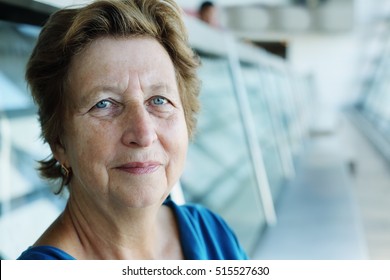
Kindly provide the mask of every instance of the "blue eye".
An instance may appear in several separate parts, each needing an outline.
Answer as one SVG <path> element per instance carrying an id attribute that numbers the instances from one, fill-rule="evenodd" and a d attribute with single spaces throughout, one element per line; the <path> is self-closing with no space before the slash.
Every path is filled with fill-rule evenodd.
<path id="1" fill-rule="evenodd" d="M 108 107 L 111 103 L 109 100 L 102 100 L 98 102 L 95 106 L 96 108 L 100 109 L 104 109 Z"/>
<path id="2" fill-rule="evenodd" d="M 113 100 L 109 98 L 110 99 L 104 99 L 97 102 L 89 111 L 93 116 L 98 117 L 113 117 L 119 115 L 122 111 L 123 107 L 121 103 L 119 103 L 115 100 Z"/>
<path id="3" fill-rule="evenodd" d="M 168 100 L 166 98 L 159 96 L 155 97 L 151 100 L 151 101 L 153 105 L 157 105 L 157 106 L 166 104 L 167 102 L 168 104 Z"/>

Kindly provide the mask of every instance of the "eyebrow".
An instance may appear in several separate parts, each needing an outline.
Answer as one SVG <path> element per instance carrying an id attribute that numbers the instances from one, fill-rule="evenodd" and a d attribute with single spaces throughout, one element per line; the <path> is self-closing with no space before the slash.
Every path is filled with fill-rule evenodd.
<path id="1" fill-rule="evenodd" d="M 83 94 L 80 97 L 79 107 L 83 107 L 87 105 L 91 105 L 89 104 L 92 100 L 93 102 L 95 98 L 99 93 L 106 92 L 116 93 L 119 95 L 118 91 L 119 93 L 118 87 L 113 86 L 99 85 L 98 85 L 87 91 Z"/>
<path id="2" fill-rule="evenodd" d="M 106 92 L 110 92 L 119 95 L 117 96 L 122 96 L 123 93 L 122 90 L 115 86 L 101 85 L 97 85 L 91 89 L 81 96 L 80 97 L 79 108 L 82 108 L 88 105 L 91 105 L 91 100 L 96 101 L 94 100 L 97 95 L 98 97 L 98 93 Z M 166 83 L 157 83 L 149 86 L 145 86 L 140 89 L 144 92 L 148 94 L 152 94 L 160 92 L 167 94 L 171 93 L 169 92 L 174 92 L 175 87 L 173 87 Z"/>
<path id="3" fill-rule="evenodd" d="M 172 87 L 165 83 L 157 83 L 159 84 L 154 84 L 148 87 L 146 87 L 146 90 L 153 92 L 158 92 L 163 90 L 165 92 L 169 92 L 173 91 L 173 87 Z"/>
<path id="4" fill-rule="evenodd" d="M 177 86 L 173 86 L 169 84 L 163 82 L 161 83 L 157 83 L 143 88 L 144 93 L 148 95 L 159 94 L 163 94 L 170 98 L 173 102 L 175 100 L 177 101 L 181 101 L 181 98 L 179 90 Z"/>

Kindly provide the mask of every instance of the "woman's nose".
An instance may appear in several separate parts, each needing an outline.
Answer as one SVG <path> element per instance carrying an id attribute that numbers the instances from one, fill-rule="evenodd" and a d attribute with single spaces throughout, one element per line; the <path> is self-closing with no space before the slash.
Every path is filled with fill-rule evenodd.
<path id="1" fill-rule="evenodd" d="M 155 124 L 152 117 L 149 113 L 144 106 L 137 106 L 129 109 L 127 113 L 124 118 L 124 132 L 122 138 L 122 143 L 128 146 L 148 147 L 157 139 L 156 128 Z"/>

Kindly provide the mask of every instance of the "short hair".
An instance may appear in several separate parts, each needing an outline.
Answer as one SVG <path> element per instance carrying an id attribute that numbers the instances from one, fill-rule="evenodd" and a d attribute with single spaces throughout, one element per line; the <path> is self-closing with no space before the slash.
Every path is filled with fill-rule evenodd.
<path id="1" fill-rule="evenodd" d="M 182 102 L 189 138 L 193 136 L 196 124 L 196 114 L 199 109 L 199 102 L 198 98 L 200 85 L 196 72 L 199 65 L 199 59 L 189 45 L 187 32 L 183 22 L 181 10 L 173 0 L 100 0 L 80 8 L 70 8 L 59 10 L 52 15 L 42 29 L 27 65 L 26 76 L 34 101 L 37 105 L 43 140 L 52 147 L 60 142 L 60 137 L 63 132 L 63 123 L 66 104 L 67 90 L 67 77 L 71 61 L 74 56 L 82 51 L 96 39 L 108 36 L 126 38 L 137 36 L 146 36 L 154 38 L 164 47 L 173 63 L 180 96 Z M 60 165 L 52 154 L 47 159 L 40 161 L 39 171 L 42 177 L 53 180 L 62 179 L 59 194 L 65 185 L 69 184 L 70 178 L 62 174 Z"/>
<path id="2" fill-rule="evenodd" d="M 202 3 L 199 8 L 199 12 L 201 13 L 205 10 L 211 7 L 215 7 L 214 6 L 213 2 L 209 1 L 206 1 L 202 2 Z"/>

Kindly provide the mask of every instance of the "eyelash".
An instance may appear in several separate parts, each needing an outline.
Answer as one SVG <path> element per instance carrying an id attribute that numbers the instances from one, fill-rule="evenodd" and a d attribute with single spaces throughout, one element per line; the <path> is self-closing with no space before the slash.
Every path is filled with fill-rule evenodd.
<path id="1" fill-rule="evenodd" d="M 147 105 L 159 107 L 167 104 L 171 102 L 166 98 L 162 96 L 154 96 L 147 101 Z M 93 109 L 98 110 L 106 110 L 113 106 L 117 105 L 116 104 L 114 101 L 107 99 L 103 99 L 98 102 L 93 106 L 92 111 Z M 159 104 L 154 103 L 157 101 L 163 102 Z M 103 107 L 100 106 L 103 105 Z"/>
<path id="2" fill-rule="evenodd" d="M 113 102 L 109 100 L 105 99 L 103 100 L 102 100 L 95 104 L 94 108 L 99 109 L 106 109 L 107 107 L 107 106 L 103 108 L 104 107 L 99 107 L 99 103 L 100 104 L 104 102 L 106 103 L 107 102 L 112 105 L 113 105 Z"/>
<path id="3" fill-rule="evenodd" d="M 159 106 L 167 104 L 169 101 L 168 99 L 162 96 L 155 96 L 151 98 L 148 102 L 148 104 L 154 105 L 155 106 Z M 153 101 L 159 100 L 157 99 L 163 100 L 163 104 L 153 104 Z"/>

